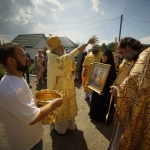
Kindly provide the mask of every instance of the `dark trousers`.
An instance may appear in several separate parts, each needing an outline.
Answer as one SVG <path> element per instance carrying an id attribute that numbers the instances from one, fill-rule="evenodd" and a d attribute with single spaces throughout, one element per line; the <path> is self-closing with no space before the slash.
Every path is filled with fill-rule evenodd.
<path id="1" fill-rule="evenodd" d="M 44 78 L 47 77 L 47 69 L 45 69 L 44 74 Z"/>
<path id="2" fill-rule="evenodd" d="M 30 83 L 29 76 L 29 70 L 25 72 L 28 85 Z M 24 79 L 25 77 L 24 72 L 23 74 Z"/>
<path id="3" fill-rule="evenodd" d="M 26 73 L 27 83 L 31 82 L 29 80 L 29 71 L 26 71 Z"/>
<path id="4" fill-rule="evenodd" d="M 41 139 L 38 143 L 31 148 L 31 150 L 42 150 L 43 148 L 43 140 Z"/>

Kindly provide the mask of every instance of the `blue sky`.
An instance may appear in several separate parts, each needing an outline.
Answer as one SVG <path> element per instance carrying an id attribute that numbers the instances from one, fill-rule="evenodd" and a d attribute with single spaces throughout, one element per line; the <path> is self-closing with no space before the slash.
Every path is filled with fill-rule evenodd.
<path id="1" fill-rule="evenodd" d="M 81 44 L 87 42 L 90 37 L 94 35 L 98 37 L 100 44 L 114 42 L 115 37 L 119 37 L 120 19 L 123 14 L 122 28 L 121 33 L 121 37 L 130 36 L 139 40 L 143 43 L 150 44 L 150 0 L 73 0 L 75 1 L 67 0 L 10 0 L 0 0 L 0 41 L 8 42 L 15 38 L 19 34 L 27 34 L 44 33 L 47 37 L 49 34 L 56 35 L 63 37 L 67 37 L 71 39 L 74 43 Z"/>

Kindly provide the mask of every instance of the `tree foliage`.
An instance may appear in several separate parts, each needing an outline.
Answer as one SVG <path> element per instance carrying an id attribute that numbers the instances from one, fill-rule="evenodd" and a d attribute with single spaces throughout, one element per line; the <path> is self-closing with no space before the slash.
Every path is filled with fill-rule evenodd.
<path id="1" fill-rule="evenodd" d="M 105 49 L 110 49 L 113 53 L 115 50 L 115 44 L 116 43 L 112 42 L 108 44 L 102 43 L 104 44 L 100 45 L 99 46 L 102 51 Z M 87 50 L 89 52 L 93 49 L 91 48 Z M 81 45 L 80 43 L 79 45 Z"/>
<path id="2" fill-rule="evenodd" d="M 103 52 L 104 49 L 109 49 L 113 51 L 114 53 L 115 48 L 115 44 L 116 43 L 112 42 L 111 43 L 110 42 L 107 46 L 104 42 L 101 46 L 100 44 L 100 48 Z"/>

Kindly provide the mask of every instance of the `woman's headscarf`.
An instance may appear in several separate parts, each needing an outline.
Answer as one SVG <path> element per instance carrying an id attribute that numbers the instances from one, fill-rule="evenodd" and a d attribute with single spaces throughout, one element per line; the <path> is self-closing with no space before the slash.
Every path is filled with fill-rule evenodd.
<path id="1" fill-rule="evenodd" d="M 107 62 L 106 60 L 105 64 L 115 65 L 113 56 L 112 51 L 108 49 L 104 49 L 103 51 L 103 55 L 106 55 L 107 57 Z M 102 60 L 101 61 L 102 63 Z"/>

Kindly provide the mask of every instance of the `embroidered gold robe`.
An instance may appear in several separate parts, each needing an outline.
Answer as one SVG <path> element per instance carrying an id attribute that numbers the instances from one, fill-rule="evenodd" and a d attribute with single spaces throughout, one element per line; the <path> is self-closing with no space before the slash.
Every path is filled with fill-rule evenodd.
<path id="1" fill-rule="evenodd" d="M 117 118 L 121 123 L 122 128 L 123 132 L 120 141 L 120 150 L 150 150 L 150 48 L 148 48 L 140 53 L 137 60 L 134 65 L 129 74 L 125 79 L 118 89 L 119 90 L 116 108 L 116 112 Z"/>
<path id="2" fill-rule="evenodd" d="M 71 53 L 63 55 L 61 57 L 54 54 L 49 51 L 47 52 L 48 56 L 47 71 L 47 85 L 48 89 L 52 90 L 56 90 L 60 92 L 63 91 L 64 95 L 63 102 L 62 106 L 53 111 L 53 116 L 52 116 L 54 124 L 68 119 L 71 119 L 76 116 L 78 108 L 77 109 L 76 96 L 74 81 L 73 77 L 72 72 L 74 69 L 74 57 L 80 52 L 78 51 L 80 50 L 76 49 L 71 52 Z"/>

